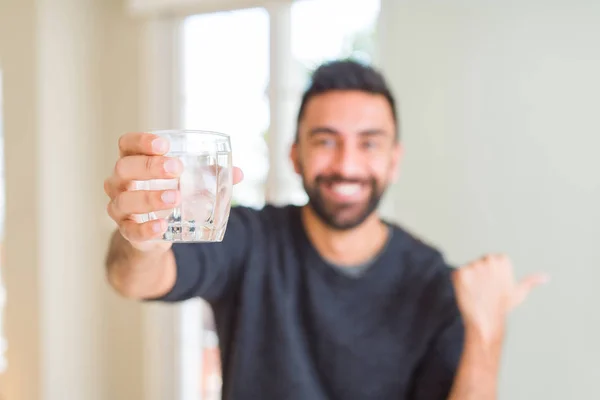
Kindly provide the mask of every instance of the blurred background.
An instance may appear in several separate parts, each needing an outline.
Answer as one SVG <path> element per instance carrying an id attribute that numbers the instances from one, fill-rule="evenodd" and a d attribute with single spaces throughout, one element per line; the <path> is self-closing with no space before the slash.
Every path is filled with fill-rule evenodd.
<path id="1" fill-rule="evenodd" d="M 458 266 L 487 252 L 507 252 L 512 258 L 519 276 L 538 271 L 549 272 L 553 281 L 533 293 L 528 302 L 512 315 L 501 375 L 500 398 L 514 400 L 600 399 L 600 341 L 600 290 L 600 156 L 600 2 L 593 0 L 445 1 L 415 0 L 0 0 L 0 226 L 2 259 L 0 265 L 0 398 L 8 400 L 216 400 L 221 387 L 218 347 L 210 312 L 199 299 L 178 305 L 142 304 L 117 297 L 104 279 L 104 256 L 113 225 L 106 215 L 103 181 L 111 172 L 117 156 L 117 140 L 124 132 L 177 127 L 218 130 L 231 134 L 235 163 L 244 169 L 246 178 L 235 190 L 236 203 L 259 207 L 267 202 L 303 204 L 306 196 L 287 159 L 300 95 L 314 66 L 333 58 L 352 57 L 382 68 L 399 101 L 406 157 L 399 182 L 388 191 L 381 212 L 444 251 L 449 261 Z"/>

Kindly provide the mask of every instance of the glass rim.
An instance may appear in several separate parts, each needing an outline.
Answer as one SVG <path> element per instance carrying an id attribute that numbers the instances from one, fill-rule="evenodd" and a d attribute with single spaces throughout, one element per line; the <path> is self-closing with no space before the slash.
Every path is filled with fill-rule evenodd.
<path id="1" fill-rule="evenodd" d="M 188 129 L 165 129 L 161 130 L 152 130 L 147 133 L 159 135 L 173 134 L 177 135 L 190 134 L 202 135 L 206 136 L 219 138 L 225 140 L 230 140 L 230 135 L 220 132 L 208 130 Z"/>

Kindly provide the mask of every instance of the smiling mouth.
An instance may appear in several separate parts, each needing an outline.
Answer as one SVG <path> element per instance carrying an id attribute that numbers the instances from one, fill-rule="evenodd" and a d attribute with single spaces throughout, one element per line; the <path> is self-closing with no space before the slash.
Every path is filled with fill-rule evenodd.
<path id="1" fill-rule="evenodd" d="M 363 183 L 355 181 L 335 181 L 331 182 L 324 182 L 322 185 L 326 198 L 336 203 L 355 203 L 363 200 L 368 196 L 367 189 L 367 185 Z"/>
<path id="2" fill-rule="evenodd" d="M 329 185 L 330 189 L 335 193 L 342 196 L 351 196 L 356 194 L 362 189 L 362 185 L 358 183 L 334 183 Z"/>

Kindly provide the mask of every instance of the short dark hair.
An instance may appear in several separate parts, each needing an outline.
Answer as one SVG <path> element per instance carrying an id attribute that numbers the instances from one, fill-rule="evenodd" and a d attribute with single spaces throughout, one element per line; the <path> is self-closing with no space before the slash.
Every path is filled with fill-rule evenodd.
<path id="1" fill-rule="evenodd" d="M 319 66 L 313 73 L 308 87 L 303 94 L 302 99 L 297 118 L 296 141 L 298 140 L 299 132 L 299 125 L 305 111 L 306 106 L 310 99 L 316 96 L 330 91 L 339 90 L 356 90 L 384 96 L 390 105 L 396 127 L 396 138 L 399 138 L 398 118 L 395 99 L 382 73 L 371 66 L 363 64 L 357 61 L 349 59 L 337 60 L 327 62 Z"/>

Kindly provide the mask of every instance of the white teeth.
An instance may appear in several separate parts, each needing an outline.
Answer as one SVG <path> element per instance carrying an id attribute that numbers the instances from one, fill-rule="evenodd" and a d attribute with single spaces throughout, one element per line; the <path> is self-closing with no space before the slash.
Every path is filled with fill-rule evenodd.
<path id="1" fill-rule="evenodd" d="M 360 184 L 334 184 L 332 187 L 333 191 L 341 195 L 348 196 L 352 195 L 358 192 L 361 188 Z"/>

